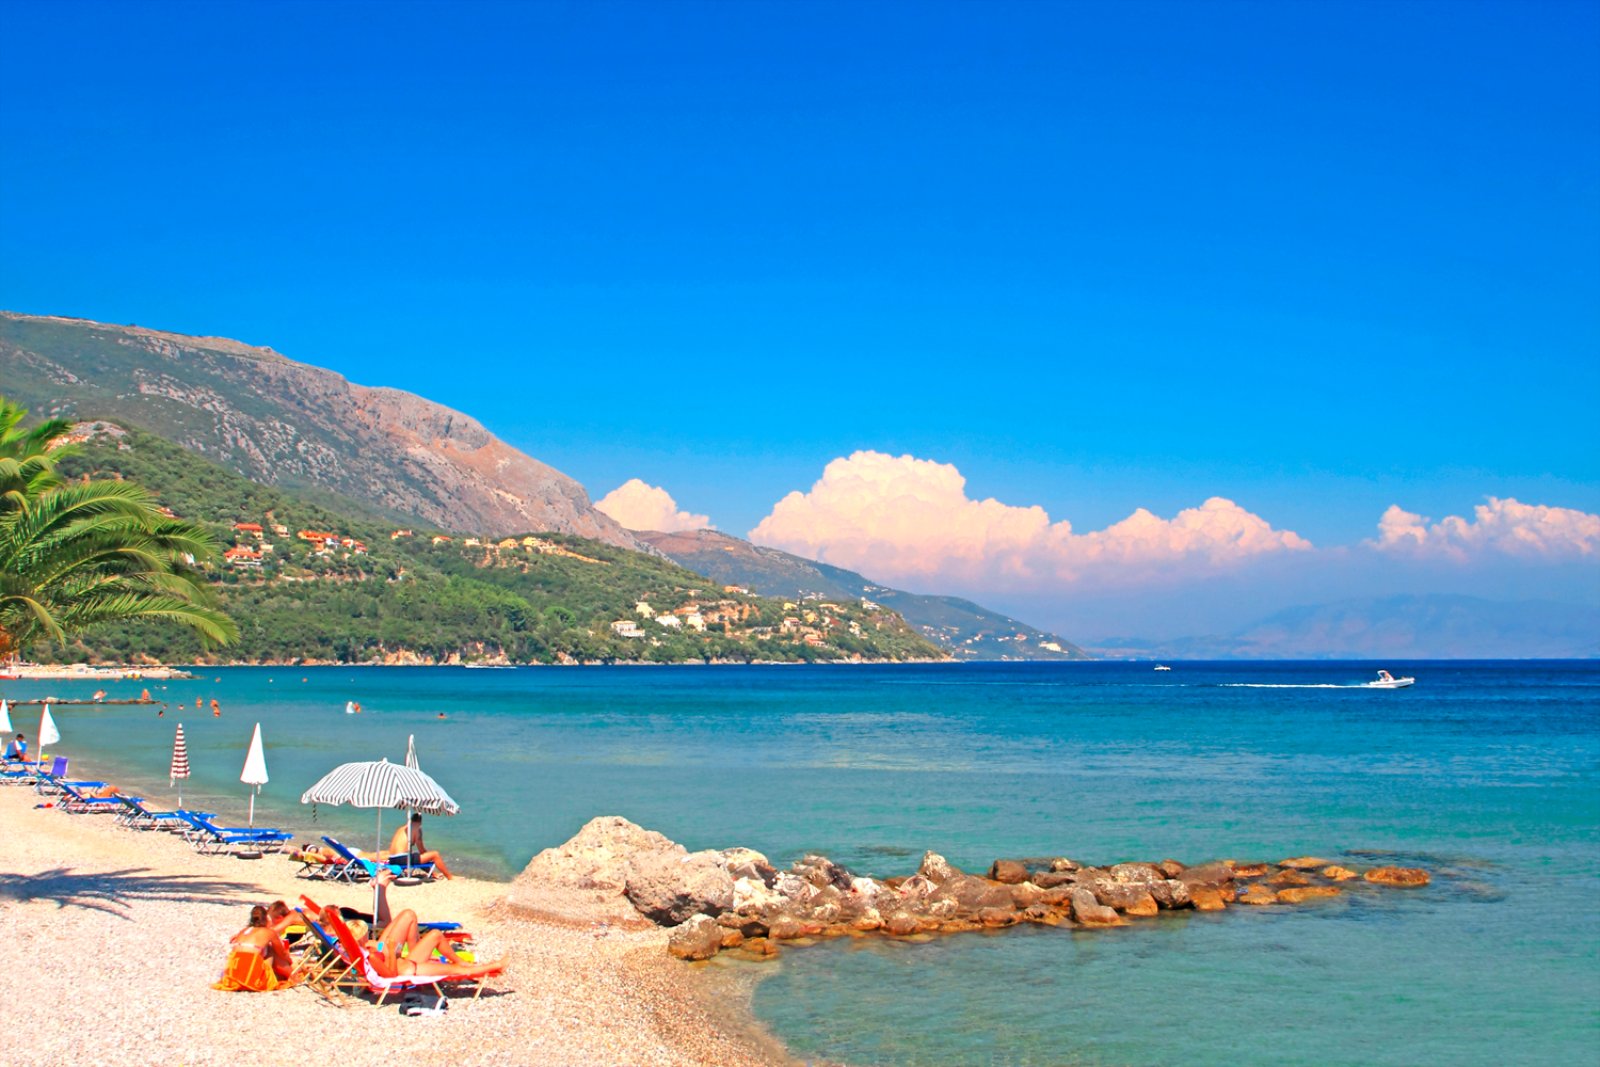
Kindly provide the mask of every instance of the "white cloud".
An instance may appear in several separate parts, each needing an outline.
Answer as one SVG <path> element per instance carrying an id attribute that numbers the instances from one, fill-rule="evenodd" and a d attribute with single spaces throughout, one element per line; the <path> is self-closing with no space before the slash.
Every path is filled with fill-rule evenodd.
<path id="1" fill-rule="evenodd" d="M 706 515 L 699 515 L 680 510 L 672 496 L 662 488 L 649 485 L 638 478 L 632 478 L 596 502 L 595 507 L 611 517 L 624 527 L 631 530 L 668 532 L 714 528 Z"/>
<path id="2" fill-rule="evenodd" d="M 1473 519 L 1450 515 L 1437 523 L 1392 504 L 1383 514 L 1378 524 L 1379 536 L 1369 544 L 1383 551 L 1464 561 L 1490 554 L 1549 559 L 1588 557 L 1600 553 L 1600 516 L 1573 509 L 1523 504 L 1515 500 L 1490 497 L 1475 509 Z"/>
<path id="3" fill-rule="evenodd" d="M 788 493 L 749 535 L 753 541 L 861 571 L 880 580 L 930 578 L 1020 590 L 1042 581 L 1054 584 L 1084 580 L 1116 584 L 1162 575 L 1202 573 L 1231 566 L 1258 556 L 1312 548 L 1309 542 L 1292 532 L 1279 530 L 1231 501 L 1216 496 L 1165 520 L 1142 508 L 1107 529 L 1078 535 L 1067 520 L 1052 523 L 1044 509 L 968 498 L 965 479 L 954 466 L 918 458 L 863 451 L 830 462 L 810 491 Z"/>

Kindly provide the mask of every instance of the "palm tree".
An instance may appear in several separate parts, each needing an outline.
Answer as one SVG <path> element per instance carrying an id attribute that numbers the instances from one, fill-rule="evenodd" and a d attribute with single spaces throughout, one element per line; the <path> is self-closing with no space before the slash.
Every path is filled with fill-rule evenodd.
<path id="1" fill-rule="evenodd" d="M 27 411 L 0 396 L 0 657 L 14 655 L 34 640 L 47 639 L 64 644 L 68 637 L 98 623 L 146 618 L 166 619 L 194 629 L 204 641 L 225 644 L 238 636 L 234 622 L 219 611 L 195 564 L 215 558 L 218 544 L 204 528 L 162 514 L 153 495 L 133 483 L 105 480 L 64 481 L 55 468 L 56 461 L 76 450 L 73 444 L 54 445 L 71 427 L 61 419 L 48 420 L 27 431 L 20 428 Z"/>

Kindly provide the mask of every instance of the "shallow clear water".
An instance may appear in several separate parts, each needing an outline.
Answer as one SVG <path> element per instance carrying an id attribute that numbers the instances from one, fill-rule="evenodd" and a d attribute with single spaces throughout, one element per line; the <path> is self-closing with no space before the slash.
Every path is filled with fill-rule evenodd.
<path id="1" fill-rule="evenodd" d="M 272 780 L 258 799 L 257 818 L 370 841 L 375 813 L 301 809 L 298 794 L 336 762 L 385 756 L 399 762 L 414 732 L 422 764 L 464 805 L 461 817 L 429 821 L 429 841 L 481 873 L 505 876 L 597 814 L 622 814 L 694 848 L 749 844 L 781 863 L 817 850 L 867 874 L 909 873 L 927 848 L 980 871 L 996 856 L 1065 855 L 1098 863 L 1130 858 L 1279 858 L 1308 851 L 1369 866 L 1381 859 L 1426 864 L 1438 877 L 1427 890 L 1358 891 L 1322 906 L 1165 917 L 1111 932 L 1022 929 L 914 944 L 875 940 L 786 951 L 757 988 L 754 1007 L 797 1052 L 865 1064 L 1459 1063 L 1596 1062 L 1600 1038 L 1600 787 L 1600 664 L 1382 664 L 1419 676 L 1416 688 L 1392 692 L 1356 688 L 1379 664 L 1183 664 L 1168 674 L 1126 664 L 604 669 L 225 669 L 191 682 L 108 684 L 112 697 L 135 695 L 142 684 L 185 710 L 57 708 L 62 753 L 164 799 L 173 724 L 183 720 L 195 771 L 184 796 L 242 822 L 246 792 L 237 780 L 252 726 L 262 722 Z M 6 697 L 87 696 L 94 683 L 3 682 Z M 222 701 L 223 718 L 192 709 L 195 696 Z M 13 719 L 33 735 L 38 708 L 23 708 Z M 363 702 L 363 716 L 342 714 L 347 698 Z"/>

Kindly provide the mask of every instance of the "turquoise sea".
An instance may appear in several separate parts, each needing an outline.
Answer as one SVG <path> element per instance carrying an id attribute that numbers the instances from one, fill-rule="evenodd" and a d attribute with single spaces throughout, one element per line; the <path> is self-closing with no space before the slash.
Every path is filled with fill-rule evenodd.
<path id="1" fill-rule="evenodd" d="M 384 757 L 400 762 L 414 733 L 421 762 L 464 806 L 460 817 L 429 821 L 428 840 L 468 871 L 505 878 L 596 814 L 621 814 L 695 848 L 750 845 L 781 864 L 817 850 L 865 874 L 910 873 L 928 848 L 978 872 L 997 856 L 1068 855 L 1081 860 L 1263 858 L 1315 853 L 1356 865 L 1396 862 L 1432 868 L 1435 884 L 1422 890 L 1357 891 L 1320 906 L 1175 915 L 1097 933 L 1028 928 L 914 944 L 875 939 L 786 951 L 755 988 L 754 1009 L 798 1054 L 864 1064 L 1101 1065 L 1212 1064 L 1489 1065 L 1600 1062 L 1600 664 L 1584 662 L 1316 663 L 1180 663 L 1159 674 L 1147 664 L 594 668 L 212 668 L 196 681 L 106 683 L 111 697 L 134 696 L 147 684 L 169 709 L 57 707 L 61 755 L 164 802 L 173 727 L 183 722 L 195 772 L 184 798 L 242 822 L 247 790 L 237 781 L 253 724 L 262 723 L 271 779 L 257 801 L 257 820 L 370 841 L 375 813 L 301 808 L 299 793 L 338 761 Z M 86 698 L 96 683 L 0 682 L 0 696 Z M 1408 691 L 1357 689 L 1380 666 L 1419 678 Z M 34 735 L 37 707 L 13 709 L 14 724 Z M 195 698 L 221 701 L 222 718 L 194 709 Z"/>

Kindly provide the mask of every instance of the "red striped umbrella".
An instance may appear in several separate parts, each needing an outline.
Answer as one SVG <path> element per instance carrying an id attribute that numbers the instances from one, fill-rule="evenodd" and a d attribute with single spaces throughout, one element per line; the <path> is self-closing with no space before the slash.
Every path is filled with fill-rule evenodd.
<path id="1" fill-rule="evenodd" d="M 190 768 L 182 726 L 180 722 L 177 728 L 169 774 L 169 785 L 180 779 L 185 779 L 190 776 Z M 179 807 L 182 807 L 181 787 L 179 793 Z"/>

